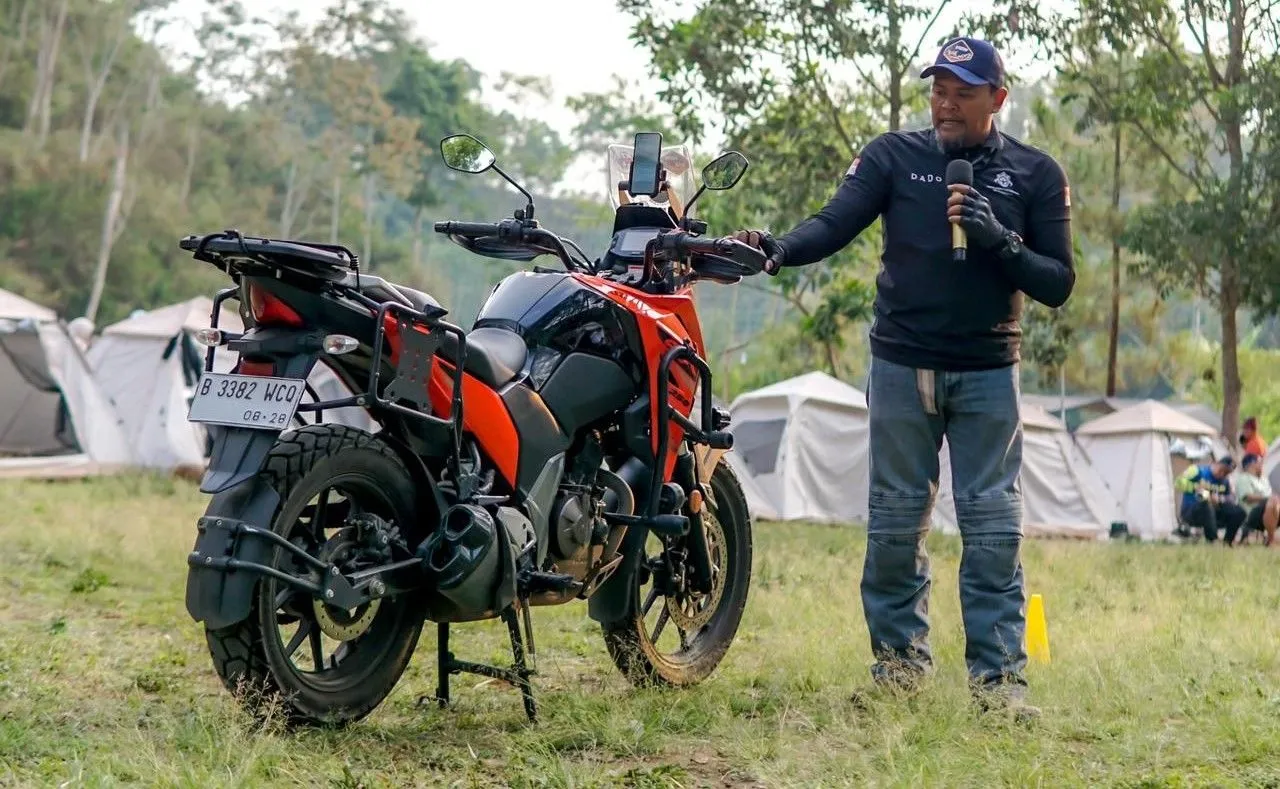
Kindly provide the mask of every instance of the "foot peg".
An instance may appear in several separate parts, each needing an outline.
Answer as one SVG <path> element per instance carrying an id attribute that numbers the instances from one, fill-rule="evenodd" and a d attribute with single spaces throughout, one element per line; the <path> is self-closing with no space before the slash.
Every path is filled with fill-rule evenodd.
<path id="1" fill-rule="evenodd" d="M 564 592 L 570 590 L 577 582 L 573 575 L 539 571 L 535 571 L 528 574 L 527 589 L 529 594 L 536 594 L 542 592 Z"/>

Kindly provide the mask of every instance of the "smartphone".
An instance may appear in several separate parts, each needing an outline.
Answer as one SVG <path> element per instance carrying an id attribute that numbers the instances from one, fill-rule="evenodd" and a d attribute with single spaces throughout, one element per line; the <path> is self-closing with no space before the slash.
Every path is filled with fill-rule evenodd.
<path id="1" fill-rule="evenodd" d="M 630 174 L 630 186 L 628 190 L 632 195 L 656 196 L 660 190 L 660 159 L 662 144 L 662 134 L 655 132 L 642 132 L 636 134 L 634 138 L 633 156 Z"/>

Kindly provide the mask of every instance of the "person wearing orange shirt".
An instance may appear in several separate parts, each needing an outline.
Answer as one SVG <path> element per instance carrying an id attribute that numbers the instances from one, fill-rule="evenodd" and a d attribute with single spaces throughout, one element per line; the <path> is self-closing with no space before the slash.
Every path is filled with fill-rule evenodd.
<path id="1" fill-rule="evenodd" d="M 1267 453 L 1267 446 L 1263 438 L 1258 432 L 1257 417 L 1251 416 L 1244 421 L 1240 438 L 1243 454 L 1265 457 Z"/>

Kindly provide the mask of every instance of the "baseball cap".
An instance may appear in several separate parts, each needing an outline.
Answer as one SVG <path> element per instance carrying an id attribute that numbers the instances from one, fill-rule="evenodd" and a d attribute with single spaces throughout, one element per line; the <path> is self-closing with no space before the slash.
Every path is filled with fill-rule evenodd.
<path id="1" fill-rule="evenodd" d="M 1218 463 L 1225 466 L 1231 469 L 1235 469 L 1235 461 L 1233 457 L 1229 455 L 1224 455 L 1217 460 L 1217 464 Z"/>
<path id="2" fill-rule="evenodd" d="M 1242 461 L 1242 467 L 1246 468 L 1259 461 L 1263 458 L 1256 454 L 1250 453 L 1244 455 Z"/>
<path id="3" fill-rule="evenodd" d="M 921 78 L 927 78 L 942 70 L 948 71 L 967 83 L 973 85 L 988 84 L 996 88 L 1004 87 L 1005 71 L 1003 61 L 995 47 L 989 42 L 969 37 L 957 37 L 946 42 L 940 50 L 934 65 L 927 68 L 921 73 Z"/>

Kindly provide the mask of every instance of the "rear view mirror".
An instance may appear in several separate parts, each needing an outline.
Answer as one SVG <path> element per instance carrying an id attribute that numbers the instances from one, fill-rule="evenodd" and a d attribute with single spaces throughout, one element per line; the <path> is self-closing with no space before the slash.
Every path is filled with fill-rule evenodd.
<path id="1" fill-rule="evenodd" d="M 482 173 L 494 165 L 496 157 L 486 146 L 477 139 L 467 134 L 459 134 L 447 137 L 441 140 L 440 146 L 443 160 L 449 168 L 463 172 L 475 174 Z"/>
<path id="2" fill-rule="evenodd" d="M 702 173 L 703 186 L 710 190 L 726 190 L 732 188 L 742 177 L 749 165 L 748 161 L 744 155 L 735 151 L 730 151 L 716 158 L 704 167 Z"/>

